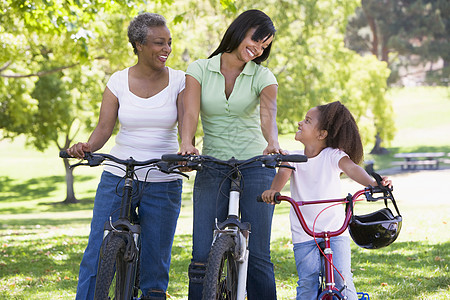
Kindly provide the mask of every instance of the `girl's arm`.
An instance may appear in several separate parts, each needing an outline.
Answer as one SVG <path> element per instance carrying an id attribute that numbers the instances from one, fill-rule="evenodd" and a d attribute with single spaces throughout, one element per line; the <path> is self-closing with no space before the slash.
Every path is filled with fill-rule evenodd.
<path id="1" fill-rule="evenodd" d="M 362 167 L 354 163 L 348 156 L 345 156 L 340 159 L 339 164 L 340 169 L 349 177 L 353 180 L 364 186 L 368 186 L 369 185 L 374 186 L 378 185 L 375 179 L 370 176 Z M 393 182 L 386 177 L 382 177 L 382 185 L 391 187 Z"/>
<path id="2" fill-rule="evenodd" d="M 260 96 L 260 111 L 261 129 L 264 137 L 268 144 L 266 148 L 263 152 L 264 155 L 275 153 L 280 153 L 285 154 L 285 152 L 280 148 L 278 140 L 278 130 L 276 122 L 277 108 L 277 84 L 273 84 L 266 87 L 261 91 Z"/>
<path id="3" fill-rule="evenodd" d="M 292 171 L 292 169 L 286 168 L 280 168 L 274 178 L 272 182 L 270 190 L 267 190 L 263 192 L 262 197 L 263 201 L 267 203 L 275 204 L 273 200 L 275 194 L 281 192 L 282 189 L 290 178 Z M 288 163 L 283 163 L 286 164 Z"/>
<path id="4" fill-rule="evenodd" d="M 193 144 L 193 142 L 198 122 L 200 110 L 201 86 L 199 82 L 193 77 L 189 75 L 186 75 L 186 83 L 185 85 L 183 105 L 184 111 L 182 120 L 181 135 L 181 142 L 180 149 L 179 153 L 183 155 L 188 154 L 200 154 Z"/>
<path id="5" fill-rule="evenodd" d="M 68 154 L 74 157 L 83 158 L 85 152 L 94 152 L 100 149 L 107 142 L 111 135 L 115 125 L 118 115 L 119 103 L 117 98 L 106 86 L 103 96 L 100 111 L 98 124 L 90 136 L 87 143 L 82 143 L 80 142 L 67 149 Z"/>

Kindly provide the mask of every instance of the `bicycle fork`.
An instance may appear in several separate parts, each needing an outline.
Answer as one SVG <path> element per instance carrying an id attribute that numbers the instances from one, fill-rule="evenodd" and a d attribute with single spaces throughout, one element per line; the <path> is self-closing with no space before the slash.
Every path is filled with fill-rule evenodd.
<path id="1" fill-rule="evenodd" d="M 238 270 L 237 300 L 245 299 L 246 291 L 246 285 L 248 264 L 248 260 L 249 252 L 248 248 L 249 236 L 249 231 L 239 227 L 239 222 L 236 227 L 235 236 L 236 245 L 235 254 Z M 228 214 L 229 218 L 234 216 L 238 221 L 239 209 L 239 204 L 240 192 L 231 190 L 229 203 Z"/>
<path id="2" fill-rule="evenodd" d="M 347 299 L 347 297 L 344 297 L 341 293 L 335 286 L 334 272 L 333 268 L 334 268 L 332 263 L 333 259 L 333 252 L 331 248 L 330 237 L 326 233 L 323 241 L 324 245 L 323 251 L 324 257 L 325 281 L 325 290 L 322 291 L 317 299 L 332 300 L 336 295 L 340 299 Z"/>
<path id="3" fill-rule="evenodd" d="M 235 235 L 236 246 L 235 253 L 236 257 L 236 261 L 238 264 L 238 273 L 237 296 L 238 300 L 245 299 L 246 293 L 246 285 L 248 265 L 248 261 L 249 251 L 248 247 L 250 228 L 249 224 L 243 224 L 239 222 L 239 218 L 240 184 L 241 175 L 238 173 L 235 179 L 231 181 L 231 185 L 229 202 L 228 213 L 228 218 L 232 218 L 236 220 L 236 237 Z"/>

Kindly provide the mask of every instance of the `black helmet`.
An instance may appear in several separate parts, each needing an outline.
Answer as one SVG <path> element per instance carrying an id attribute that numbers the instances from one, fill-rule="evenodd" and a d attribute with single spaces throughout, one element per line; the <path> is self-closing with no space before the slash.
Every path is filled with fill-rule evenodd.
<path id="1" fill-rule="evenodd" d="M 389 245 L 395 241 L 398 236 L 402 226 L 402 217 L 399 215 L 395 217 L 390 209 L 386 207 L 375 212 L 369 214 L 357 216 L 352 216 L 349 226 L 349 231 L 352 238 L 357 245 L 363 248 L 370 249 L 378 249 Z"/>
<path id="2" fill-rule="evenodd" d="M 375 178 L 379 186 L 375 188 L 371 187 L 365 195 L 368 201 L 377 201 L 383 199 L 386 207 L 375 212 L 368 214 L 358 216 L 353 214 L 353 205 L 349 205 L 352 212 L 352 217 L 349 224 L 349 232 L 354 242 L 360 247 L 368 249 L 376 249 L 388 246 L 396 240 L 400 232 L 402 225 L 402 216 L 401 216 L 397 206 L 391 189 L 387 187 L 383 187 L 381 183 L 381 176 L 374 172 L 371 175 Z M 390 200 L 395 208 L 398 215 L 394 217 L 393 213 L 388 207 L 388 200 Z M 383 197 L 372 197 L 376 193 L 382 193 Z"/>

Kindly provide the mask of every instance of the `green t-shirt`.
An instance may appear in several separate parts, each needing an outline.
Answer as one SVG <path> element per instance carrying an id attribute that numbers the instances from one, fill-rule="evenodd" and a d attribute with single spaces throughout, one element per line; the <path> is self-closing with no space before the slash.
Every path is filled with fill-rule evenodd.
<path id="1" fill-rule="evenodd" d="M 259 95 L 264 88 L 273 84 L 277 84 L 276 78 L 270 70 L 251 61 L 246 64 L 243 70 L 236 80 L 233 90 L 227 100 L 225 93 L 225 79 L 220 70 L 220 63 L 221 53 L 209 59 L 199 59 L 188 66 L 186 73 L 196 79 L 201 84 L 201 117 L 204 134 L 202 154 L 213 156 L 220 159 L 228 159 L 234 156 L 237 159 L 246 159 L 257 155 L 261 155 L 267 144 L 261 132 L 259 107 L 260 101 Z"/>

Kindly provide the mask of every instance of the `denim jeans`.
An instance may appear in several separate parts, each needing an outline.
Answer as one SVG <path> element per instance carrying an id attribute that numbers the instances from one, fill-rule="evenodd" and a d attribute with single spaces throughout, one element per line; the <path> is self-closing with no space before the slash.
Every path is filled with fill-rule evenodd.
<path id="1" fill-rule="evenodd" d="M 141 194 L 134 184 L 134 192 L 133 203 L 140 201 L 139 208 L 141 231 L 140 286 L 145 296 L 152 290 L 166 291 L 168 286 L 171 251 L 177 220 L 180 212 L 181 202 L 182 179 L 168 182 L 149 183 L 139 182 L 139 188 L 144 187 Z M 118 217 L 124 180 L 108 172 L 103 172 L 97 191 L 94 204 L 93 215 L 88 243 L 80 265 L 79 278 L 76 299 L 85 300 L 94 298 L 95 283 L 99 257 L 99 252 L 102 242 L 104 224 L 112 213 L 114 222 Z"/>
<path id="2" fill-rule="evenodd" d="M 242 169 L 241 192 L 240 203 L 241 221 L 251 223 L 251 232 L 249 240 L 249 257 L 247 283 L 247 295 L 249 300 L 260 299 L 270 300 L 276 298 L 276 289 L 273 265 L 270 260 L 270 239 L 272 218 L 274 209 L 273 205 L 257 202 L 256 197 L 269 188 L 275 174 L 275 169 L 262 168 L 260 162 L 252 164 L 250 168 Z M 194 209 L 193 232 L 193 242 L 192 263 L 206 263 L 211 245 L 215 226 L 215 217 L 220 222 L 225 220 L 228 212 L 228 201 L 231 179 L 226 179 L 221 186 L 225 174 L 229 171 L 230 167 L 205 162 L 203 169 L 197 172 L 193 192 Z M 190 282 L 189 293 L 189 299 L 194 300 L 201 299 L 203 285 Z"/>
<path id="3" fill-rule="evenodd" d="M 319 283 L 318 278 L 322 263 L 321 261 L 320 252 L 314 240 L 294 244 L 294 253 L 299 279 L 297 289 L 297 300 L 316 300 L 318 295 Z M 333 263 L 346 280 L 347 289 L 343 291 L 343 294 L 347 296 L 349 300 L 354 300 L 358 299 L 352 277 L 351 268 L 351 262 L 350 239 L 345 236 L 331 237 L 331 248 L 333 252 Z M 340 290 L 343 287 L 344 283 L 340 275 L 334 269 L 334 277 L 336 285 L 336 288 Z M 318 243 L 324 239 L 317 239 Z"/>

